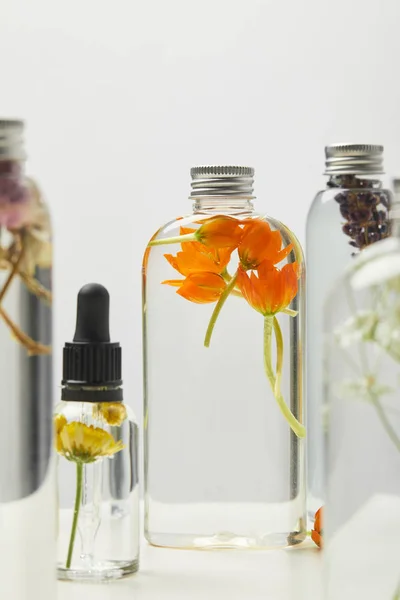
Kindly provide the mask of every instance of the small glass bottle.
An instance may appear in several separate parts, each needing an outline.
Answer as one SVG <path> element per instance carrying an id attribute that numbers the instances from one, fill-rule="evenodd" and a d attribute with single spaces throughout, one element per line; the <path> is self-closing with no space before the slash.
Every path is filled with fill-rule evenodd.
<path id="1" fill-rule="evenodd" d="M 55 517 L 56 513 L 54 463 L 52 459 L 52 294 L 51 290 L 52 256 L 52 235 L 49 213 L 36 183 L 25 175 L 24 125 L 23 121 L 0 119 L 0 378 L 2 389 L 0 403 L 2 416 L 0 426 L 0 596 L 21 600 L 31 597 L 53 600 L 56 594 L 55 556 Z"/>
<path id="2" fill-rule="evenodd" d="M 307 440 L 308 515 L 311 522 L 325 499 L 324 455 L 326 443 L 322 409 L 323 385 L 323 305 L 332 285 L 359 253 L 372 244 L 387 237 L 390 233 L 388 216 L 391 200 L 391 192 L 383 187 L 380 176 L 383 172 L 383 146 L 352 144 L 335 144 L 327 147 L 325 175 L 329 177 L 326 188 L 318 193 L 310 209 L 307 220 L 306 248 L 307 252 L 307 426 L 308 433 Z"/>
<path id="3" fill-rule="evenodd" d="M 56 449 L 58 454 L 58 491 L 59 513 L 58 536 L 58 575 L 60 579 L 98 582 L 122 578 L 137 571 L 139 564 L 138 428 L 132 412 L 123 402 L 121 371 L 121 349 L 119 343 L 111 343 L 109 332 L 109 293 L 100 284 L 87 284 L 78 293 L 77 323 L 73 342 L 65 344 L 64 351 L 62 401 L 57 406 L 55 412 Z"/>
<path id="4" fill-rule="evenodd" d="M 145 253 L 143 269 L 143 305 L 145 418 L 145 536 L 154 545 L 184 548 L 260 548 L 298 544 L 305 538 L 304 426 L 303 375 L 304 311 L 303 300 L 304 268 L 302 251 L 293 233 L 279 221 L 256 213 L 253 206 L 253 169 L 245 167 L 211 166 L 191 169 L 193 213 L 167 223 L 152 238 Z"/>
<path id="5" fill-rule="evenodd" d="M 324 529 L 327 570 L 327 584 L 326 597 L 332 600 L 362 598 L 396 600 L 400 593 L 400 564 L 398 558 L 398 542 L 400 534 L 400 413 L 399 405 L 400 377 L 400 182 L 396 182 L 396 199 L 391 216 L 392 237 L 365 250 L 335 287 L 327 303 L 325 312 L 326 356 L 325 383 L 328 432 L 327 493 Z"/>

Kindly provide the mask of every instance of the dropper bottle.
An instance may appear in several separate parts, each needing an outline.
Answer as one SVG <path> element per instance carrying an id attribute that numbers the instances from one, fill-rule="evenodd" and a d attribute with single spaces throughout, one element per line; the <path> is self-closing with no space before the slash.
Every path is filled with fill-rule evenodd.
<path id="1" fill-rule="evenodd" d="M 109 324 L 109 293 L 101 284 L 87 284 L 78 293 L 76 331 L 72 342 L 65 344 L 63 354 L 62 398 L 55 411 L 55 446 L 58 457 L 58 488 L 59 510 L 58 545 L 58 578 L 66 580 L 87 580 L 100 582 L 124 577 L 137 571 L 139 563 L 139 529 L 138 524 L 139 502 L 138 479 L 138 426 L 131 410 L 123 403 L 121 347 L 119 343 L 110 341 Z"/>

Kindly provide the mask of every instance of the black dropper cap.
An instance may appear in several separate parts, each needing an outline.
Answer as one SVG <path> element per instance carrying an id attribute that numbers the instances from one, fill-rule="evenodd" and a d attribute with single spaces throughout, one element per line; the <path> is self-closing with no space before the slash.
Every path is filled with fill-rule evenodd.
<path id="1" fill-rule="evenodd" d="M 101 402 L 122 400 L 122 390 L 114 389 L 122 384 L 121 373 L 121 348 L 119 343 L 111 343 L 109 329 L 109 310 L 110 300 L 108 290 L 101 285 L 93 283 L 85 285 L 78 293 L 77 304 L 77 316 L 76 327 L 73 342 L 65 344 L 63 352 L 63 376 L 62 383 L 64 387 L 62 393 L 62 400 L 68 400 Z M 98 389 L 93 390 L 81 389 L 89 387 Z"/>

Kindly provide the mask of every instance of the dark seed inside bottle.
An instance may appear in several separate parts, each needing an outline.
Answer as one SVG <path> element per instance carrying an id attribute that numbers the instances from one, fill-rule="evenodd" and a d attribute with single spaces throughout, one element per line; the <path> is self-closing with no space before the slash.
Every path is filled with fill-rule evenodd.
<path id="1" fill-rule="evenodd" d="M 387 237 L 390 233 L 389 218 L 388 213 L 390 206 L 390 201 L 388 195 L 382 192 L 375 192 L 368 188 L 372 186 L 374 182 L 349 177 L 349 185 L 350 189 L 341 191 L 335 195 L 335 199 L 340 206 L 340 212 L 342 216 L 347 222 L 342 225 L 342 230 L 345 235 L 351 238 L 349 245 L 360 250 L 369 245 Z M 362 191 L 355 190 L 354 187 L 362 188 Z"/>

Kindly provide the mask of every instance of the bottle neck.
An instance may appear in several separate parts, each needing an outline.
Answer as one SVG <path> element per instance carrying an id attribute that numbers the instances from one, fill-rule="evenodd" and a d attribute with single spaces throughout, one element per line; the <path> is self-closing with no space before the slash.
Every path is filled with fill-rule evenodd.
<path id="1" fill-rule="evenodd" d="M 62 382 L 61 399 L 64 401 L 87 402 L 93 403 L 122 402 L 123 400 L 123 390 L 121 383 L 117 384 L 111 384 L 102 386 L 80 385 L 75 385 Z"/>
<path id="2" fill-rule="evenodd" d="M 6 177 L 10 178 L 19 179 L 23 177 L 24 173 L 24 161 L 20 160 L 0 159 L 0 178 Z"/>
<path id="3" fill-rule="evenodd" d="M 330 177 L 327 183 L 327 187 L 331 188 L 356 189 L 382 189 L 382 181 L 375 175 L 367 176 L 363 175 L 349 174 L 343 174 L 341 175 L 334 175 Z"/>
<path id="4" fill-rule="evenodd" d="M 238 215 L 250 213 L 254 212 L 254 206 L 252 201 L 253 197 L 246 197 L 231 195 L 233 196 L 202 196 L 192 197 L 193 201 L 193 210 L 195 214 L 199 213 L 214 214 L 221 214 L 219 213 Z"/>

